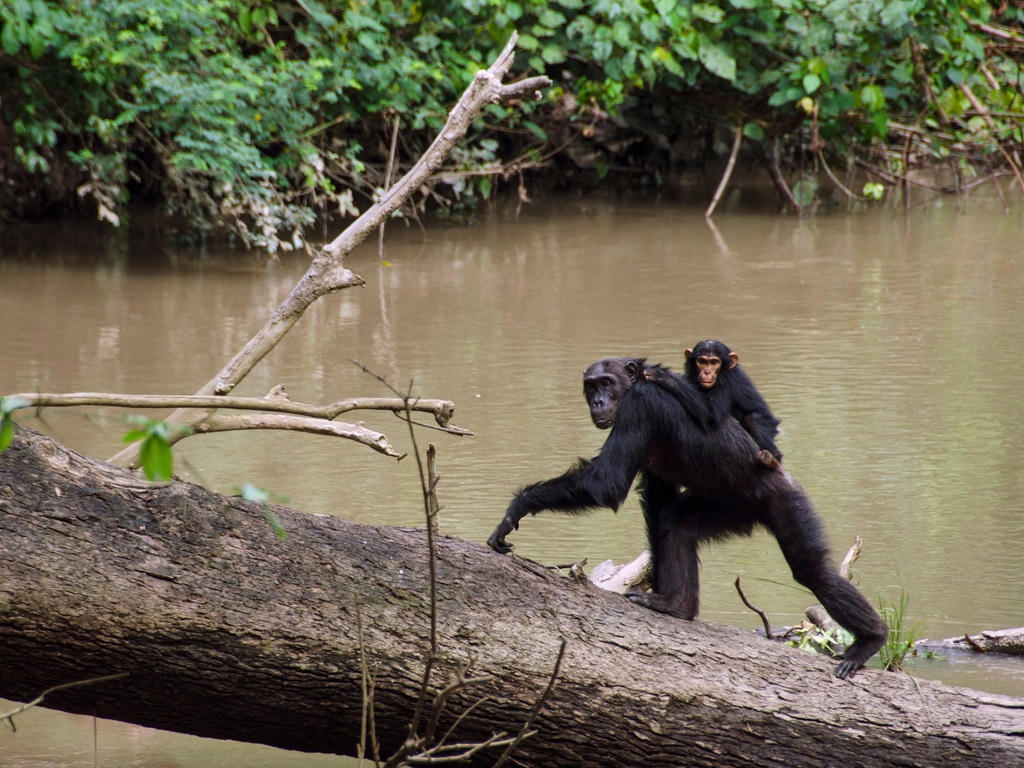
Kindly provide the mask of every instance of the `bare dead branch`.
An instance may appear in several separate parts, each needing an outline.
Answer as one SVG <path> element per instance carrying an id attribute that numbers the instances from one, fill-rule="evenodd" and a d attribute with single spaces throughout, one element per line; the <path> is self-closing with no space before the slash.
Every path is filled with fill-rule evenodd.
<path id="1" fill-rule="evenodd" d="M 828 164 L 823 151 L 819 151 L 817 157 L 823 169 L 836 186 L 845 194 L 852 199 L 858 201 L 866 201 L 865 197 L 858 195 L 851 190 L 837 178 Z"/>
<path id="2" fill-rule="evenodd" d="M 857 534 L 854 544 L 850 548 L 840 564 L 838 571 L 840 575 L 848 580 L 852 580 L 852 567 L 859 558 L 862 550 L 862 538 Z"/>
<path id="3" fill-rule="evenodd" d="M 384 434 L 368 429 L 360 424 L 355 424 L 302 417 L 274 414 L 255 414 L 240 416 L 223 416 L 214 414 L 192 428 L 195 434 L 262 429 L 288 430 L 342 438 L 357 442 L 385 455 L 399 459 L 405 456 L 394 449 Z"/>

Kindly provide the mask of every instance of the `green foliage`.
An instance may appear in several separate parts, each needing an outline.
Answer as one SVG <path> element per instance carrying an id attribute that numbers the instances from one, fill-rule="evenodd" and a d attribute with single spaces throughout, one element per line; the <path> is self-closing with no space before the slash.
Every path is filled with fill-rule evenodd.
<path id="1" fill-rule="evenodd" d="M 246 245 L 271 249 L 305 247 L 305 233 L 318 212 L 354 213 L 357 196 L 371 197 L 382 184 L 393 116 L 399 115 L 405 163 L 418 157 L 476 71 L 489 63 L 514 30 L 521 34 L 515 72 L 545 72 L 555 81 L 545 104 L 492 105 L 443 178 L 448 196 L 469 205 L 491 196 L 500 158 L 534 159 L 564 145 L 567 124 L 587 139 L 596 123 L 610 118 L 664 147 L 677 132 L 695 132 L 703 124 L 743 125 L 749 143 L 813 134 L 812 144 L 846 154 L 890 139 L 902 123 L 933 132 L 927 149 L 939 160 L 966 143 L 995 155 L 1000 141 L 1021 141 L 1020 50 L 991 35 L 1020 32 L 1023 13 L 1010 3 L 1000 19 L 989 2 L 935 0 L 451 0 L 362 3 L 316 0 L 293 4 L 270 0 L 6 0 L 0 4 L 0 133 L 10 137 L 10 147 L 0 147 L 0 174 L 12 182 L 0 191 L 0 211 L 19 213 L 30 198 L 46 204 L 38 179 L 52 179 L 54 195 L 76 200 L 82 194 L 113 224 L 127 199 L 158 199 L 201 231 L 234 232 Z M 594 163 L 598 172 L 611 164 L 606 156 Z"/>
<path id="2" fill-rule="evenodd" d="M 28 401 L 17 397 L 0 397 L 0 454 L 8 447 L 14 438 L 15 430 L 15 423 L 11 417 L 11 415 L 15 410 L 29 406 Z"/>
<path id="3" fill-rule="evenodd" d="M 863 189 L 864 196 L 872 200 L 881 200 L 884 195 L 885 189 L 884 185 L 876 182 L 865 182 Z"/>
<path id="4" fill-rule="evenodd" d="M 173 457 L 169 437 L 171 429 L 184 429 L 170 425 L 166 422 L 139 417 L 132 417 L 131 420 L 137 424 L 137 428 L 127 433 L 124 438 L 125 443 L 141 442 L 139 453 L 140 465 L 146 479 L 155 482 L 167 482 L 173 478 Z"/>
<path id="5" fill-rule="evenodd" d="M 905 658 L 913 649 L 914 645 L 923 635 L 923 626 L 921 622 L 909 625 L 909 597 L 901 586 L 898 602 L 884 595 L 879 595 L 880 612 L 883 619 L 890 628 L 888 638 L 879 653 L 883 668 L 890 671 L 902 671 Z"/>
<path id="6" fill-rule="evenodd" d="M 810 621 L 806 621 L 792 630 L 795 635 L 794 639 L 788 640 L 786 644 L 808 652 L 824 654 L 834 657 L 841 655 L 846 646 L 853 642 L 853 635 L 846 629 L 836 626 L 826 631 Z"/>

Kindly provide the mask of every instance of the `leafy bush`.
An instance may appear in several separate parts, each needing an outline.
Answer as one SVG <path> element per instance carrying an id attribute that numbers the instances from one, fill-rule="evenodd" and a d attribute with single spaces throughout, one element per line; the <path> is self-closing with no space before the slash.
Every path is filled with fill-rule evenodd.
<path id="1" fill-rule="evenodd" d="M 1007 165 L 1019 172 L 1022 106 L 1020 67 L 1023 3 L 937 0 L 558 0 L 451 0 L 361 3 L 263 0 L 6 0 L 0 7 L 0 175 L 0 213 L 21 218 L 74 208 L 84 199 L 110 223 L 119 223 L 126 200 L 158 200 L 193 232 L 232 232 L 249 247 L 302 248 L 316 214 L 349 214 L 384 185 L 391 135 L 399 117 L 400 161 L 408 164 L 421 153 L 476 70 L 489 63 L 514 29 L 521 33 L 517 68 L 546 72 L 555 83 L 543 105 L 494 106 L 441 179 L 437 201 L 472 203 L 493 193 L 492 176 L 572 158 L 560 169 L 584 169 L 598 176 L 625 164 L 657 177 L 674 166 L 701 162 L 727 145 L 720 134 L 741 125 L 748 145 L 816 156 L 825 151 L 848 159 L 898 141 L 902 151 L 884 156 L 883 180 L 895 180 L 910 162 L 932 161 Z"/>

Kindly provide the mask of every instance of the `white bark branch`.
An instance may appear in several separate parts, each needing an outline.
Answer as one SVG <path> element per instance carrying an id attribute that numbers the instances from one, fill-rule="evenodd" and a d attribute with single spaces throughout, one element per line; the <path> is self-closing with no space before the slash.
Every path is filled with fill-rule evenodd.
<path id="1" fill-rule="evenodd" d="M 279 414 L 249 414 L 228 416 L 216 415 L 207 418 L 193 427 L 194 434 L 198 434 L 255 429 L 272 429 L 296 431 L 343 438 L 360 443 L 388 456 L 402 458 L 405 454 L 400 453 L 393 448 L 384 434 L 367 429 L 360 423 L 355 424 Z"/>
<path id="2" fill-rule="evenodd" d="M 342 413 L 358 410 L 380 410 L 391 411 L 404 417 L 405 401 L 401 398 L 350 398 L 322 406 L 291 401 L 285 397 L 269 396 L 263 398 L 218 396 L 142 395 L 87 392 L 61 394 L 41 393 L 23 393 L 9 396 L 26 400 L 26 407 L 81 407 L 85 406 L 154 409 L 162 408 L 223 409 L 248 410 L 292 414 L 331 421 Z M 454 410 L 453 401 L 437 399 L 410 399 L 408 408 L 415 412 L 431 413 L 444 431 L 457 436 L 470 436 L 472 432 L 449 424 Z"/>

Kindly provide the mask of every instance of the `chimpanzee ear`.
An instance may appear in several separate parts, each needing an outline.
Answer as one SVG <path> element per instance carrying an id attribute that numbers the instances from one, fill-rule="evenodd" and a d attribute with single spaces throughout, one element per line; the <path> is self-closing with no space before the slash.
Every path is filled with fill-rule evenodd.
<path id="1" fill-rule="evenodd" d="M 688 347 L 685 351 L 685 357 L 687 360 L 691 358 L 693 353 L 693 350 L 689 348 Z"/>
<path id="2" fill-rule="evenodd" d="M 738 354 L 734 352 L 730 352 L 729 357 L 731 361 L 728 367 L 730 368 L 735 367 L 738 363 L 739 357 L 738 359 Z"/>
<path id="3" fill-rule="evenodd" d="M 624 370 L 631 382 L 635 382 L 639 376 L 640 372 L 640 369 L 638 365 L 635 361 L 629 361 L 624 365 Z"/>

